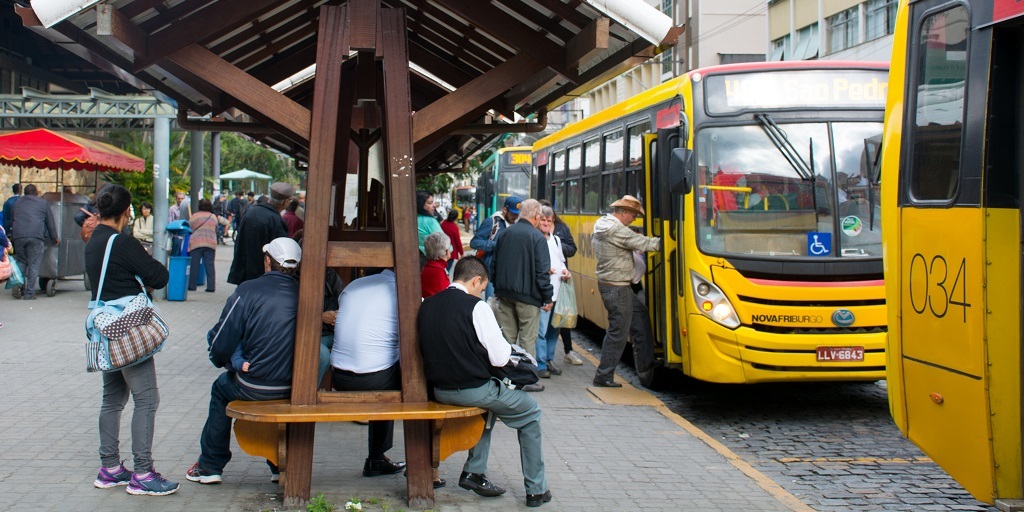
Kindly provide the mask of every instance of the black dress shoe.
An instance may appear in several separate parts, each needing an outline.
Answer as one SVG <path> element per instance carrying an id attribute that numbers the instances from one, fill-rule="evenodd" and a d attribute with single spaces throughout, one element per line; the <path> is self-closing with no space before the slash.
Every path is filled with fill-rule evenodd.
<path id="1" fill-rule="evenodd" d="M 406 462 L 392 462 L 386 456 L 382 459 L 376 460 L 367 458 L 364 464 L 363 476 L 366 477 L 394 474 L 401 472 L 406 466 Z"/>
<path id="2" fill-rule="evenodd" d="M 446 480 L 442 478 L 438 478 L 433 481 L 433 488 L 436 489 L 442 488 L 446 486 Z"/>
<path id="3" fill-rule="evenodd" d="M 484 474 L 462 472 L 459 482 L 459 486 L 464 489 L 471 490 L 480 495 L 486 497 L 494 497 L 499 496 L 505 493 L 505 489 L 498 487 L 488 480 Z"/>
<path id="4" fill-rule="evenodd" d="M 562 370 L 558 368 L 553 366 L 549 363 L 547 369 L 548 372 L 552 375 L 562 375 Z"/>
<path id="5" fill-rule="evenodd" d="M 552 496 L 550 490 L 548 490 L 541 494 L 526 494 L 526 505 L 529 507 L 538 507 L 545 503 L 552 501 Z"/>
<path id="6" fill-rule="evenodd" d="M 612 380 L 608 380 L 604 381 L 595 380 L 593 382 L 593 386 L 596 387 L 618 388 L 622 388 L 622 384 Z"/>

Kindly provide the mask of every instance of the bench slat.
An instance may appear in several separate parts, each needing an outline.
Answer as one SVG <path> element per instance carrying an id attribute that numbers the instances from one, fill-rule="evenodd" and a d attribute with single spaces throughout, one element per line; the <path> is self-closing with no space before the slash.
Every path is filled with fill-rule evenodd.
<path id="1" fill-rule="evenodd" d="M 273 401 L 234 401 L 228 404 L 226 411 L 229 417 L 248 421 L 270 423 L 341 422 L 360 421 L 409 420 L 428 420 L 469 417 L 485 414 L 485 410 L 480 408 L 449 405 L 432 402 L 414 403 L 410 402 L 394 403 L 328 403 L 305 406 L 291 405 L 286 399 Z"/>

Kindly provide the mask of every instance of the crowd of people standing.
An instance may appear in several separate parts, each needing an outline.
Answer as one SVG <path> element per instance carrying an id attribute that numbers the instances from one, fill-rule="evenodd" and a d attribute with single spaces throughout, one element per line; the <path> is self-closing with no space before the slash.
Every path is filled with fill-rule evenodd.
<path id="1" fill-rule="evenodd" d="M 423 303 L 418 322 L 427 383 L 439 402 L 483 407 L 519 434 L 528 506 L 539 506 L 553 499 L 545 478 L 540 426 L 541 407 L 528 393 L 546 389 L 538 383 L 516 389 L 501 378 L 514 350 L 526 350 L 537 363 L 539 377 L 549 379 L 562 373 L 556 352 L 559 337 L 563 338 L 562 362 L 579 366 L 583 361 L 572 349 L 570 331 L 551 324 L 551 310 L 572 279 L 566 262 L 578 252 L 571 231 L 547 202 L 509 196 L 500 211 L 480 222 L 469 246 L 477 252 L 465 255 L 455 209 L 440 219 L 431 194 L 419 191 L 416 200 Z M 193 259 L 188 288 L 195 290 L 201 262 L 206 269 L 208 293 L 216 290 L 214 255 L 226 225 L 234 224 L 234 256 L 226 282 L 237 285 L 207 336 L 211 363 L 226 370 L 211 386 L 209 415 L 200 436 L 201 453 L 185 478 L 203 484 L 220 483 L 230 457 L 230 423 L 223 408 L 232 400 L 269 400 L 290 397 L 304 210 L 292 185 L 274 182 L 267 195 L 251 203 L 238 191 L 232 201 L 200 199 L 194 212 L 180 192 L 167 213 L 190 221 L 192 233 L 188 249 Z M 330 268 L 325 279 L 319 378 L 337 390 L 394 390 L 402 387 L 395 274 L 390 268 L 366 268 L 347 284 Z M 626 195 L 610 205 L 610 213 L 596 221 L 592 238 L 597 260 L 596 276 L 609 320 L 601 363 L 594 376 L 594 387 L 619 387 L 613 373 L 627 341 L 632 339 L 639 371 L 654 364 L 640 284 L 644 273 L 642 252 L 660 250 L 661 239 L 646 237 L 630 228 L 643 209 L 639 200 Z M 154 359 L 104 374 L 100 423 L 100 469 L 94 486 L 104 488 L 126 485 L 129 494 L 173 494 L 179 487 L 155 471 L 151 453 L 159 397 Z M 150 257 L 153 238 L 152 204 L 142 202 L 138 217 L 133 217 L 130 192 L 111 184 L 100 191 L 87 214 L 100 220 L 84 251 L 93 300 L 108 300 L 168 284 L 168 269 Z M 6 247 L 7 220 L 12 220 L 16 252 L 30 263 L 40 243 L 59 243 L 48 207 L 36 207 L 38 190 L 32 184 L 3 207 L 11 212 L 0 226 L 0 247 Z M 370 423 L 363 475 L 369 477 L 402 472 L 406 464 L 386 457 L 393 444 L 393 422 Z M 465 463 L 458 485 L 483 496 L 497 496 L 506 492 L 486 477 L 491 428 L 487 428 Z M 132 427 L 134 469 L 130 472 L 119 459 L 117 423 L 130 395 L 135 403 Z M 97 295 L 98 279 L 109 264 L 102 295 Z M 272 482 L 280 478 L 277 468 L 268 461 Z M 105 256 L 108 241 L 117 234 L 134 234 L 116 239 Z M 435 474 L 435 488 L 447 484 Z"/>

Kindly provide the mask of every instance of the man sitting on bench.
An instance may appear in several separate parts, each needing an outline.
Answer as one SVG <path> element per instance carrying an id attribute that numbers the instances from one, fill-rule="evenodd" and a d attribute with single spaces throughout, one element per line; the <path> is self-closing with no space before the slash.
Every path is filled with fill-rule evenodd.
<path id="1" fill-rule="evenodd" d="M 299 285 L 296 274 L 301 258 L 301 249 L 295 241 L 282 236 L 263 246 L 264 274 L 260 277 L 243 282 L 228 299 L 218 322 L 208 333 L 209 357 L 216 367 L 229 367 L 212 385 L 208 418 L 201 434 L 201 454 L 198 460 L 186 473 L 187 480 L 204 484 L 222 483 L 222 471 L 231 458 L 230 443 L 232 419 L 226 415 L 226 405 L 233 400 L 263 401 L 289 398 L 291 390 Z M 272 472 L 271 482 L 279 482 L 278 468 L 268 461 Z M 239 360 L 237 369 L 232 363 L 233 356 Z M 240 349 L 240 358 L 235 352 Z"/>
<path id="2" fill-rule="evenodd" d="M 508 388 L 496 378 L 510 359 L 511 347 L 506 341 L 490 308 L 479 298 L 487 287 L 488 275 L 482 262 L 475 258 L 464 258 L 455 265 L 453 286 L 426 299 L 421 306 L 418 317 L 420 345 L 427 382 L 434 387 L 436 401 L 447 404 L 479 407 L 488 410 L 506 425 L 518 430 L 527 506 L 538 507 L 552 499 L 545 477 L 540 420 L 541 410 L 535 399 L 526 392 Z M 499 496 L 506 491 L 488 480 L 485 475 L 490 447 L 491 429 L 486 427 L 479 441 L 470 451 L 458 485 L 486 497 Z"/>
<path id="3" fill-rule="evenodd" d="M 379 269 L 376 273 L 354 280 L 341 292 L 335 326 L 335 338 L 331 355 L 334 388 L 339 391 L 400 390 L 402 381 L 399 358 L 398 305 L 395 273 L 389 269 Z M 371 421 L 368 430 L 368 456 L 364 462 L 363 477 L 396 474 L 406 467 L 405 462 L 393 462 L 384 455 L 392 447 L 394 421 Z"/>

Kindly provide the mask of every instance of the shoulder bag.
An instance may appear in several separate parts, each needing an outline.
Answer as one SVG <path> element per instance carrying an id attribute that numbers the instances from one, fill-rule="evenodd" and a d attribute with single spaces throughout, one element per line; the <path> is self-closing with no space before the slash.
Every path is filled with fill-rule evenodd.
<path id="1" fill-rule="evenodd" d="M 108 239 L 95 299 L 89 303 L 90 313 L 85 322 L 87 338 L 86 347 L 87 371 L 115 371 L 145 361 L 160 351 L 169 334 L 169 329 L 145 291 L 142 281 L 136 276 L 141 289 L 139 294 L 110 301 L 101 300 L 103 285 L 115 234 Z"/>

